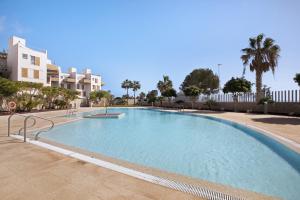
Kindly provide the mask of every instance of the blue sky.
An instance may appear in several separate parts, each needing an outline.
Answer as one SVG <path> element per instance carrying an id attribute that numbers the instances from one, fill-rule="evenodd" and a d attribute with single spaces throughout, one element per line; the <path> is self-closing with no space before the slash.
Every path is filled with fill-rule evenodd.
<path id="1" fill-rule="evenodd" d="M 183 0 L 179 1 L 173 0 L 149 0 L 70 1 L 22 1 L 0 0 L 0 49 L 6 49 L 8 38 L 13 35 L 26 38 L 29 47 L 48 50 L 49 57 L 65 71 L 71 66 L 77 67 L 80 71 L 86 67 L 91 68 L 93 72 L 102 76 L 106 85 L 103 89 L 109 89 L 116 95 L 121 95 L 125 92 L 120 88 L 121 82 L 126 78 L 140 81 L 142 85 L 141 91 L 148 91 L 155 88 L 158 81 L 165 75 L 169 75 L 177 90 L 186 75 L 196 68 L 212 68 L 217 74 L 217 64 L 222 63 L 220 72 L 222 84 L 233 76 L 241 76 L 243 67 L 240 58 L 241 54 L 240 50 L 248 45 L 248 38 L 262 33 L 275 39 L 282 49 L 278 68 L 274 77 L 270 71 L 263 76 L 263 83 L 274 89 L 299 89 L 292 79 L 296 72 L 300 73 L 300 27 L 299 23 L 300 15 L 300 1 L 294 0 L 269 0 L 261 1 L 257 0 L 247 1 L 241 0 L 231 1 L 213 0 L 201 1 Z M 254 82 L 255 78 L 254 74 L 247 69 L 246 78 Z"/>

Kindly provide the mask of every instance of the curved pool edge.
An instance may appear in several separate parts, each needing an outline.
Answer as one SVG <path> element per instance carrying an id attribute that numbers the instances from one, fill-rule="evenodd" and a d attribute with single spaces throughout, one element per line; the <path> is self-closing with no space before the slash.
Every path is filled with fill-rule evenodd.
<path id="1" fill-rule="evenodd" d="M 151 108 L 143 107 L 140 107 L 136 108 L 131 108 L 134 109 L 149 109 L 153 110 L 166 112 L 170 112 L 174 114 L 180 114 L 189 115 L 193 116 L 200 117 L 208 118 L 214 120 L 229 123 L 232 127 L 232 123 L 235 124 L 240 125 L 249 129 L 254 129 L 254 131 L 255 131 L 262 135 L 263 135 L 267 134 L 261 130 L 255 130 L 255 126 L 250 127 L 246 124 L 241 123 L 228 119 L 220 118 L 213 116 L 208 116 L 204 114 L 199 113 L 185 112 L 178 112 L 175 110 L 160 110 Z M 71 121 L 60 123 L 55 124 L 59 126 L 62 125 L 67 124 L 81 119 L 74 119 Z M 268 135 L 265 136 L 269 139 L 274 139 L 278 142 L 281 143 L 283 142 L 281 141 L 276 140 L 276 138 L 272 138 L 272 136 Z M 286 144 L 281 144 L 284 145 Z M 59 144 L 58 147 L 60 146 Z M 116 162 L 111 162 L 114 163 Z M 257 129 L 259 129 L 258 127 Z M 291 150 L 290 148 L 289 150 Z M 262 195 L 264 195 L 263 193 Z M 252 197 L 251 199 L 253 199 Z M 254 199 L 256 199 L 255 197 Z M 260 197 L 259 199 L 261 199 Z"/>
<path id="2" fill-rule="evenodd" d="M 163 112 L 168 112 L 176 114 L 180 114 L 194 116 L 198 116 L 210 119 L 227 123 L 231 123 L 243 126 L 249 129 L 253 129 L 252 130 L 265 135 L 272 139 L 273 139 L 281 143 L 297 153 L 300 154 L 300 143 L 298 143 L 294 141 L 284 137 L 276 134 L 271 131 L 252 125 L 245 123 L 243 123 L 229 119 L 226 119 L 221 117 L 211 116 L 206 114 L 200 113 L 193 113 L 189 111 L 178 111 L 173 109 L 171 110 L 165 110 L 158 107 L 159 108 L 153 108 L 145 107 L 141 108 L 141 107 L 138 109 L 146 109 L 158 111 Z M 212 114 L 214 114 L 213 111 Z"/>
<path id="3" fill-rule="evenodd" d="M 160 112 L 167 112 L 175 114 L 192 116 L 201 117 L 223 123 L 238 129 L 242 131 L 249 136 L 250 136 L 267 146 L 267 147 L 286 161 L 296 170 L 300 173 L 300 144 L 275 134 L 270 131 L 267 131 L 258 127 L 241 123 L 239 122 L 214 116 L 210 116 L 203 114 L 199 113 L 183 112 L 179 112 L 176 110 L 165 110 L 161 109 L 145 108 L 147 109 L 154 110 Z"/>
<path id="4" fill-rule="evenodd" d="M 267 196 L 267 195 L 239 188 L 235 188 L 231 186 L 219 184 L 204 180 L 200 179 L 200 180 L 191 178 L 183 175 L 179 175 L 175 174 L 176 178 L 171 178 L 166 175 L 162 175 L 162 176 L 151 173 L 151 174 L 144 170 L 136 170 L 135 167 L 128 167 L 125 165 L 119 163 L 123 163 L 127 162 L 118 159 L 112 158 L 115 161 L 120 161 L 118 162 L 111 162 L 104 159 L 100 159 L 96 157 L 85 154 L 79 152 L 81 151 L 73 151 L 71 146 L 69 150 L 69 148 L 64 148 L 67 146 L 59 143 L 54 142 L 56 145 L 47 142 L 43 142 L 35 140 L 28 138 L 27 142 L 31 144 L 63 155 L 69 157 L 77 159 L 101 167 L 130 176 L 136 178 L 152 183 L 179 191 L 197 196 L 197 197 L 215 200 L 235 200 L 258 199 L 265 200 L 278 199 L 275 197 Z M 176 177 L 181 177 L 188 179 L 192 179 L 198 182 L 202 181 L 208 183 L 208 185 L 200 183 L 195 184 L 188 181 L 181 181 L 181 179 Z M 23 141 L 23 137 L 19 135 L 12 135 L 10 136 Z M 159 171 L 163 174 L 166 172 L 153 168 L 154 170 Z M 138 164 L 130 163 L 131 164 L 141 168 Z M 100 155 L 99 153 L 93 153 Z"/>

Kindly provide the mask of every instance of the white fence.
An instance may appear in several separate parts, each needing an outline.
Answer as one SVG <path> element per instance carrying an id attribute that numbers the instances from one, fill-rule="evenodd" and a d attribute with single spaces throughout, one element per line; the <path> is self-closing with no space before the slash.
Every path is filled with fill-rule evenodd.
<path id="1" fill-rule="evenodd" d="M 288 102 L 295 103 L 300 102 L 300 90 L 285 90 L 281 91 L 271 91 L 269 95 L 274 102 Z M 217 102 L 234 102 L 233 94 L 231 93 L 226 93 L 228 94 L 221 93 L 223 94 L 204 95 L 200 95 L 198 101 L 200 102 L 204 102 L 208 100 L 209 99 L 215 100 Z M 256 102 L 256 93 L 242 93 L 238 95 L 238 102 Z"/>

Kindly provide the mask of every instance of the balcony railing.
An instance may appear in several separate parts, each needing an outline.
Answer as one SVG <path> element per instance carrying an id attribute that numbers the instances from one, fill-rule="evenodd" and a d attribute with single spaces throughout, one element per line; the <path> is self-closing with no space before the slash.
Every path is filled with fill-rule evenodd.
<path id="1" fill-rule="evenodd" d="M 70 83 L 75 83 L 76 82 L 75 78 L 65 78 L 64 81 Z"/>
<path id="2" fill-rule="evenodd" d="M 83 78 L 81 81 L 84 83 L 90 84 L 91 82 L 91 80 L 89 79 Z"/>
<path id="3" fill-rule="evenodd" d="M 51 77 L 51 81 L 59 82 L 57 81 L 59 81 L 59 77 Z"/>

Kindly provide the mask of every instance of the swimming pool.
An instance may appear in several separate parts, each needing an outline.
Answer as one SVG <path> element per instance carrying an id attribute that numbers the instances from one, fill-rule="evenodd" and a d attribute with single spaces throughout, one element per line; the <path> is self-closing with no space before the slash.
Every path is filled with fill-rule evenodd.
<path id="1" fill-rule="evenodd" d="M 41 136 L 59 143 L 81 148 L 90 151 L 145 166 L 159 169 L 195 178 L 202 179 L 235 187 L 291 200 L 300 197 L 300 155 L 274 140 L 246 127 L 234 123 L 219 119 L 208 117 L 157 111 L 146 109 L 123 109 L 109 109 L 115 112 L 124 112 L 125 116 L 119 119 L 84 119 L 74 122 L 58 126 Z"/>

